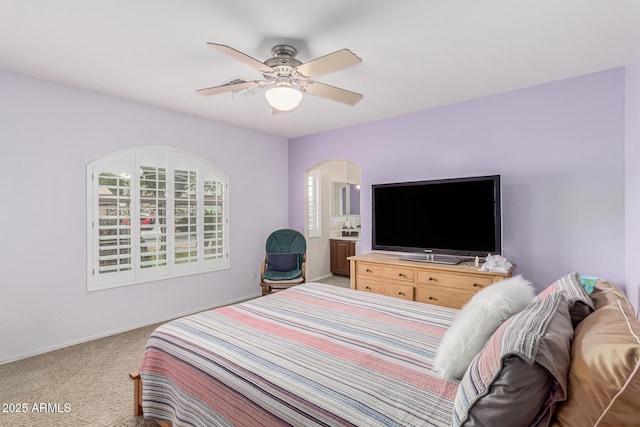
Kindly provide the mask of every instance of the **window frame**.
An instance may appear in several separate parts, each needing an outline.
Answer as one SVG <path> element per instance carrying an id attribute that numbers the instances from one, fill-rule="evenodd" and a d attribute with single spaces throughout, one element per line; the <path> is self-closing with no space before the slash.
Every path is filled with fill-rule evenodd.
<path id="1" fill-rule="evenodd" d="M 188 152 L 170 147 L 142 146 L 127 149 L 105 155 L 89 163 L 86 168 L 87 208 L 87 291 L 94 291 L 228 269 L 230 265 L 229 246 L 229 179 L 218 168 L 203 158 Z M 179 172 L 196 178 L 195 183 L 178 181 Z M 177 211 L 186 209 L 189 213 L 176 220 Z M 121 186 L 115 176 L 130 181 Z"/>

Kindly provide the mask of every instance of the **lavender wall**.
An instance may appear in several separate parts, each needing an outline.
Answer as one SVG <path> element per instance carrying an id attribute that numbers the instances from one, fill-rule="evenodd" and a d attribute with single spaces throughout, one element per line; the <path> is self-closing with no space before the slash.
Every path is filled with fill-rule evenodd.
<path id="1" fill-rule="evenodd" d="M 573 271 L 605 277 L 624 285 L 624 221 L 625 183 L 624 138 L 625 78 L 624 69 L 615 69 L 386 120 L 289 140 L 289 198 L 290 226 L 302 229 L 304 217 L 304 170 L 325 159 L 342 158 L 359 164 L 362 169 L 362 251 L 371 250 L 370 189 L 372 184 L 378 183 L 492 174 L 502 174 L 504 244 L 507 258 L 518 265 L 516 272 L 530 278 L 539 290 L 566 273 Z"/>
<path id="2" fill-rule="evenodd" d="M 625 124 L 626 132 L 625 136 L 626 190 L 626 273 L 627 294 L 638 310 L 640 306 L 640 255 L 640 170 L 638 166 L 640 162 L 640 51 L 636 56 L 635 61 L 626 67 L 626 117 Z M 636 311 L 640 317 L 640 310 Z"/>
<path id="3" fill-rule="evenodd" d="M 2 199 L 0 214 L 0 362 L 17 358 L 95 337 L 167 319 L 259 293 L 258 280 L 253 278 L 264 255 L 262 244 L 271 230 L 288 225 L 287 164 L 287 140 L 167 111 L 69 88 L 0 71 L 0 192 Z M 86 225 L 85 168 L 87 163 L 107 153 L 139 145 L 159 145 L 175 147 L 203 157 L 222 170 L 230 179 L 230 269 L 222 271 L 89 293 L 86 289 Z M 261 172 L 259 185 L 255 182 L 256 170 Z"/>
<path id="4" fill-rule="evenodd" d="M 304 229 L 304 170 L 324 160 L 342 158 L 362 166 L 363 252 L 370 249 L 370 185 L 375 183 L 498 173 L 503 175 L 504 237 L 508 258 L 519 265 L 517 270 L 540 287 L 571 270 L 603 276 L 623 285 L 626 279 L 629 295 L 638 305 L 640 282 L 640 215 L 640 173 L 635 165 L 640 159 L 640 67 L 637 62 L 625 69 L 612 70 L 387 120 L 291 140 L 288 145 L 283 139 L 0 71 L 0 193 L 3 197 L 0 226 L 0 362 L 142 325 L 258 293 L 253 275 L 264 253 L 259 244 L 273 228 L 288 226 Z M 231 178 L 231 269 L 223 271 L 97 292 L 86 293 L 85 165 L 103 154 L 138 145 L 167 145 L 207 158 Z M 256 186 L 252 176 L 260 168 L 262 185 Z M 263 170 L 265 160 L 280 167 Z M 625 251 L 625 213 L 628 238 Z M 258 222 L 254 206 L 261 206 Z"/>

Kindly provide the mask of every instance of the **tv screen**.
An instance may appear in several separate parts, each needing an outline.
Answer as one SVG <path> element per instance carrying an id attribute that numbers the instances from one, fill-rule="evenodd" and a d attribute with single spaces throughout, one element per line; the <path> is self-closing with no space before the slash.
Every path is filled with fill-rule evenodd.
<path id="1" fill-rule="evenodd" d="M 500 175 L 372 185 L 372 249 L 379 250 L 426 253 L 465 256 L 485 256 L 489 254 L 501 254 L 501 222 Z"/>

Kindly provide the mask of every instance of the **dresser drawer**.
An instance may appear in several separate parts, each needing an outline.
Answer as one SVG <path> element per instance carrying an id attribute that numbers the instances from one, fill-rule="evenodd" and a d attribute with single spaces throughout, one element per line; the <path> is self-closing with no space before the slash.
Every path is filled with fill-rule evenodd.
<path id="1" fill-rule="evenodd" d="M 405 285 L 377 282 L 374 280 L 369 280 L 363 279 L 358 281 L 356 289 L 358 290 L 391 296 L 408 300 L 414 300 L 414 287 L 411 285 Z"/>
<path id="2" fill-rule="evenodd" d="M 494 283 L 492 277 L 486 277 L 478 275 L 452 274 L 434 271 L 418 271 L 417 279 L 417 283 L 436 286 L 453 290 L 465 291 L 470 293 L 474 293 Z"/>
<path id="3" fill-rule="evenodd" d="M 443 288 L 419 287 L 416 288 L 416 301 L 453 308 L 460 309 L 473 297 L 473 293 L 460 292 L 449 290 Z"/>
<path id="4" fill-rule="evenodd" d="M 367 277 L 374 277 L 378 279 L 385 279 L 414 283 L 414 269 L 410 268 L 405 268 L 397 266 L 371 263 L 365 263 L 361 262 L 357 264 L 357 275 L 362 276 L 363 280 Z"/>

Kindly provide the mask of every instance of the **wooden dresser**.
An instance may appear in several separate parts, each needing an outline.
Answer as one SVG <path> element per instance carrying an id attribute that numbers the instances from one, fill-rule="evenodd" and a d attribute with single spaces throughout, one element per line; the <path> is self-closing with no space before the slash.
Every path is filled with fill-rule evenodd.
<path id="1" fill-rule="evenodd" d="M 512 276 L 513 268 L 507 273 L 499 273 L 480 271 L 478 267 L 461 263 L 457 265 L 448 265 L 424 262 L 400 260 L 398 255 L 394 255 L 383 253 L 371 253 L 349 258 L 351 265 L 351 288 L 359 290 L 371 292 L 459 309 L 476 293 L 482 289 L 508 277 Z"/>

